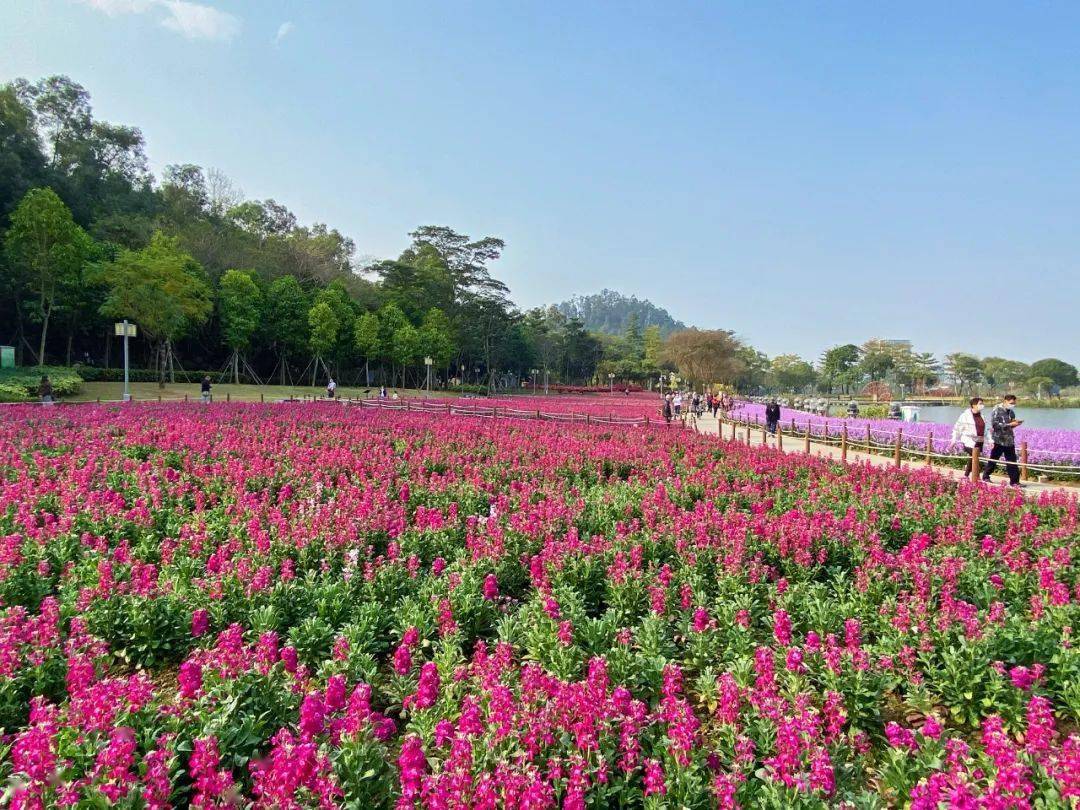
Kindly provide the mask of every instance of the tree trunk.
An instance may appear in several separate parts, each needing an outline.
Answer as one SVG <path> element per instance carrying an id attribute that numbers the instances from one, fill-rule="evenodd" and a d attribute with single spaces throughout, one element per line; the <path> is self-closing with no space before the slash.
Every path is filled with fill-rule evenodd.
<path id="1" fill-rule="evenodd" d="M 239 361 L 239 357 L 238 353 L 234 351 L 233 358 L 233 378 L 234 384 L 239 384 L 239 375 L 238 371 Z"/>
<path id="2" fill-rule="evenodd" d="M 319 363 L 322 358 L 316 357 L 313 363 L 312 382 L 311 384 L 314 388 L 316 384 L 316 377 Z"/>
<path id="3" fill-rule="evenodd" d="M 112 336 L 106 333 L 105 339 L 104 356 L 104 368 L 109 370 L 111 361 L 111 350 Z"/>
<path id="4" fill-rule="evenodd" d="M 38 356 L 38 367 L 44 366 L 45 356 L 45 346 L 52 306 L 47 309 L 43 307 L 44 313 Z"/>
<path id="5" fill-rule="evenodd" d="M 158 373 L 159 389 L 164 389 L 165 385 L 166 359 L 169 340 L 167 339 L 159 343 L 158 352 Z"/>
<path id="6" fill-rule="evenodd" d="M 69 327 L 66 345 L 66 366 L 70 367 L 72 365 L 71 358 L 72 354 L 73 338 L 76 324 L 76 320 L 73 314 Z"/>

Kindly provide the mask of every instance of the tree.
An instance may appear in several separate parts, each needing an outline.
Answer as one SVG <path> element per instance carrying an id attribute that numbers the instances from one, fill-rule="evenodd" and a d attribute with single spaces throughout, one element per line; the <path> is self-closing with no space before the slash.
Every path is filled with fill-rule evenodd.
<path id="1" fill-rule="evenodd" d="M 393 384 L 394 371 L 393 367 L 394 359 L 394 336 L 409 322 L 402 311 L 393 302 L 385 305 L 378 310 L 379 330 L 379 337 L 376 351 L 379 359 L 391 363 L 390 383 Z"/>
<path id="2" fill-rule="evenodd" d="M 222 336 L 226 345 L 233 350 L 232 363 L 234 383 L 239 383 L 239 366 L 242 353 L 248 348 L 251 338 L 260 324 L 262 298 L 260 289 L 249 272 L 230 269 L 222 277 L 219 283 L 219 308 L 222 324 Z"/>
<path id="3" fill-rule="evenodd" d="M 845 394 L 853 372 L 857 369 L 861 353 L 859 347 L 853 344 L 843 344 L 831 348 L 825 351 L 820 360 L 821 373 L 826 383 L 828 393 L 832 393 L 835 384 L 838 382 L 843 386 Z"/>
<path id="4" fill-rule="evenodd" d="M 739 355 L 740 343 L 731 331 L 689 329 L 669 334 L 665 344 L 666 355 L 676 366 L 681 376 L 693 384 L 709 385 L 713 383 L 732 384 L 744 367 Z"/>
<path id="5" fill-rule="evenodd" d="M 6 227 L 8 215 L 31 188 L 42 185 L 45 179 L 46 162 L 35 126 L 35 119 L 32 109 L 21 101 L 13 85 L 0 86 L 0 228 Z"/>
<path id="6" fill-rule="evenodd" d="M 1032 376 L 1031 369 L 1026 363 L 993 356 L 982 358 L 982 367 L 988 385 L 993 389 L 1004 387 L 1010 387 L 1021 383 Z"/>
<path id="7" fill-rule="evenodd" d="M 263 332 L 265 339 L 276 349 L 281 384 L 285 384 L 289 359 L 298 357 L 305 351 L 310 326 L 308 320 L 310 305 L 308 298 L 294 276 L 287 275 L 275 279 L 267 289 Z"/>
<path id="8" fill-rule="evenodd" d="M 356 317 L 354 324 L 354 342 L 356 350 L 364 358 L 365 366 L 365 384 L 370 385 L 370 373 L 369 364 L 371 357 L 378 355 L 379 341 L 379 319 L 377 314 L 373 312 L 366 312 Z"/>
<path id="9" fill-rule="evenodd" d="M 211 289 L 199 264 L 191 256 L 180 249 L 177 240 L 156 231 L 147 247 L 139 251 L 122 250 L 117 259 L 101 268 L 95 280 L 109 288 L 101 309 L 101 314 L 118 319 L 126 318 L 135 322 L 146 337 L 157 343 L 159 385 L 164 388 L 166 364 L 171 365 L 173 343 L 193 327 L 205 322 L 213 308 Z"/>
<path id="10" fill-rule="evenodd" d="M 663 355 L 663 339 L 661 333 L 661 327 L 656 324 L 645 327 L 643 335 L 643 372 L 650 378 L 660 373 L 662 369 Z"/>
<path id="11" fill-rule="evenodd" d="M 332 351 L 337 341 L 340 328 L 340 323 L 332 307 L 325 301 L 321 301 L 314 304 L 307 315 L 310 329 L 309 345 L 314 355 L 312 382 L 314 387 L 318 368 L 321 361 L 325 367 L 324 359 Z"/>
<path id="12" fill-rule="evenodd" d="M 418 335 L 420 354 L 431 357 L 433 362 L 433 366 L 437 368 L 445 368 L 452 358 L 453 350 L 452 328 L 449 320 L 443 311 L 437 308 L 432 308 L 426 314 Z"/>
<path id="13" fill-rule="evenodd" d="M 787 391 L 798 392 L 812 384 L 816 376 L 812 365 L 798 356 L 790 354 L 776 356 L 771 363 L 771 372 L 776 383 L 781 391 Z"/>
<path id="14" fill-rule="evenodd" d="M 1047 358 L 1032 363 L 1030 369 L 1031 375 L 1035 377 L 1047 377 L 1053 380 L 1054 384 L 1062 388 L 1078 385 L 1078 373 L 1076 367 L 1062 360 L 1054 358 Z"/>
<path id="15" fill-rule="evenodd" d="M 416 328 L 406 321 L 394 332 L 391 342 L 391 356 L 393 361 L 401 365 L 401 387 L 406 387 L 406 368 L 417 360 L 420 346 L 420 338 Z"/>
<path id="16" fill-rule="evenodd" d="M 859 369 L 872 381 L 882 380 L 895 366 L 895 358 L 893 354 L 876 345 L 869 345 L 864 347 Z"/>
<path id="17" fill-rule="evenodd" d="M 41 323 L 38 357 L 39 366 L 44 365 L 47 334 L 51 317 L 56 306 L 58 293 L 64 286 L 78 283 L 82 267 L 92 248 L 90 237 L 73 220 L 70 210 L 52 189 L 40 188 L 29 191 L 11 215 L 11 225 L 5 237 L 5 249 L 9 263 L 16 271 L 22 273 L 28 288 L 35 298 L 33 317 Z"/>
<path id="18" fill-rule="evenodd" d="M 983 373 L 981 363 L 977 357 L 963 352 L 957 352 L 946 355 L 946 365 L 949 372 L 958 385 L 958 393 L 963 393 L 966 387 L 970 391 L 973 385 L 982 379 Z"/>

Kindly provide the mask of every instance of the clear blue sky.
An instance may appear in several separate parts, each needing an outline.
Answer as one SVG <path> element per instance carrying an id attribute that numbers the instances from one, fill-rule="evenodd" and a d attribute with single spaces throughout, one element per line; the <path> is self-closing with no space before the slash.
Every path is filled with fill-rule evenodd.
<path id="1" fill-rule="evenodd" d="M 919 349 L 1080 361 L 1080 3 L 872 3 L 388 2 L 286 2 L 282 0 L 5 0 L 0 6 L 0 80 L 65 73 L 88 87 L 100 118 L 142 126 L 153 167 L 181 161 L 221 168 L 252 198 L 276 197 L 304 219 L 324 221 L 355 238 L 360 254 L 387 256 L 399 253 L 418 224 L 447 224 L 471 235 L 501 235 L 508 247 L 496 270 L 524 308 L 608 287 L 650 298 L 682 321 L 732 329 L 769 354 L 791 351 L 813 358 L 827 345 L 872 337 L 911 338 Z"/>

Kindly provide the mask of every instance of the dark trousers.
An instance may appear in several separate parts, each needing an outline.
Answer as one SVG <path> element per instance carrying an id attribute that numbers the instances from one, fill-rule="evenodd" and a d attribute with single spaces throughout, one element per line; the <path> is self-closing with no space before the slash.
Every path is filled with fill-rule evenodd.
<path id="1" fill-rule="evenodd" d="M 766 428 L 767 432 L 771 434 L 775 434 L 777 430 L 778 421 L 768 420 L 766 422 Z"/>
<path id="2" fill-rule="evenodd" d="M 971 450 L 965 447 L 965 450 L 967 454 L 967 458 L 964 469 L 964 475 L 969 476 L 971 472 L 972 461 L 971 456 Z M 978 445 L 980 452 L 980 460 L 983 456 L 982 455 L 984 447 L 981 443 Z M 982 466 L 981 459 L 980 461 L 980 470 Z"/>
<path id="3" fill-rule="evenodd" d="M 987 480 L 997 467 L 997 460 L 1004 456 L 1006 462 L 1005 467 L 1011 484 L 1016 485 L 1020 480 L 1020 472 L 1017 463 L 1017 458 L 1015 446 L 995 444 L 990 453 L 990 460 L 983 473 L 983 478 Z"/>

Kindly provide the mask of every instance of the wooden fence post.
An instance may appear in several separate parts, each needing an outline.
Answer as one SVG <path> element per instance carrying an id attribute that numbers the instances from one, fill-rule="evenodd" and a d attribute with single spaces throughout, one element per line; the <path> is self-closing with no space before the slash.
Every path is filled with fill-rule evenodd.
<path id="1" fill-rule="evenodd" d="M 827 445 L 829 437 L 829 427 L 826 421 L 823 425 L 823 440 Z M 809 426 L 809 420 L 808 423 Z"/>
<path id="2" fill-rule="evenodd" d="M 188 394 L 185 393 L 184 398 L 184 402 L 187 403 L 188 401 Z"/>
<path id="3" fill-rule="evenodd" d="M 894 449 L 894 466 L 899 468 L 901 464 L 901 451 L 902 429 L 901 427 L 897 432 Z"/>
<path id="4" fill-rule="evenodd" d="M 866 452 L 868 455 L 871 451 L 871 429 L 868 424 L 866 427 Z"/>
<path id="5" fill-rule="evenodd" d="M 928 466 L 932 468 L 934 464 L 932 450 L 933 452 L 933 434 L 931 430 L 927 437 L 925 456 L 925 461 Z"/>
<path id="6" fill-rule="evenodd" d="M 970 476 L 972 483 L 977 483 L 980 475 L 980 454 L 979 447 L 976 443 L 972 448 Z"/>
<path id="7" fill-rule="evenodd" d="M 449 403 L 447 403 L 446 408 L 447 415 L 450 416 L 452 413 L 452 405 Z"/>
<path id="8" fill-rule="evenodd" d="M 1028 462 L 1028 446 L 1026 441 L 1021 443 L 1020 452 L 1020 465 L 1021 477 L 1023 481 L 1027 481 L 1029 477 L 1029 474 L 1027 466 Z"/>
<path id="9" fill-rule="evenodd" d="M 264 403 L 264 395 L 261 391 L 260 394 L 260 403 Z"/>
<path id="10" fill-rule="evenodd" d="M 159 394 L 158 393 L 157 399 L 160 404 L 162 401 L 162 396 Z"/>
<path id="11" fill-rule="evenodd" d="M 808 421 L 806 431 L 804 437 L 804 451 L 808 456 L 811 452 L 810 445 L 810 434 L 809 423 Z"/>
<path id="12" fill-rule="evenodd" d="M 231 392 L 229 393 L 227 393 L 227 403 L 231 402 Z"/>
<path id="13" fill-rule="evenodd" d="M 848 433 L 846 424 L 844 424 L 841 433 L 841 460 L 846 463 L 847 459 L 847 443 Z"/>
<path id="14" fill-rule="evenodd" d="M 778 423 L 777 430 L 777 447 L 779 450 L 783 450 L 783 435 L 782 428 Z"/>

